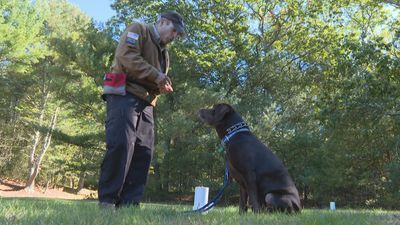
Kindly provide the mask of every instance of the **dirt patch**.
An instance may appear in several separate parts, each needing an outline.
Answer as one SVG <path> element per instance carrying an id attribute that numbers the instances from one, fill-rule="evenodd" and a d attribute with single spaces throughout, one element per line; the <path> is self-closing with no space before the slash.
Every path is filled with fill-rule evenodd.
<path id="1" fill-rule="evenodd" d="M 0 197 L 29 197 L 46 198 L 69 199 L 92 199 L 97 197 L 97 192 L 92 190 L 84 189 L 77 194 L 69 192 L 64 191 L 66 188 L 45 188 L 36 186 L 33 192 L 29 192 L 26 190 L 23 182 L 4 178 L 0 178 Z"/>

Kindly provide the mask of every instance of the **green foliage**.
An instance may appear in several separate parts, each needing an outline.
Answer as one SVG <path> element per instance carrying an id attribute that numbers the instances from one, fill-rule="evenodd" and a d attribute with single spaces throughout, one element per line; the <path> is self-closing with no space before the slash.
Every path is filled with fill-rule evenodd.
<path id="1" fill-rule="evenodd" d="M 8 68 L 12 73 L 19 72 L 26 72 L 30 65 L 36 62 L 46 54 L 46 49 L 41 44 L 41 27 L 44 19 L 38 12 L 37 8 L 27 0 L 12 0 L 8 1 L 1 1 L 0 6 L 0 10 L 1 14 L 0 21 L 0 70 L 2 77 L 6 72 Z"/>

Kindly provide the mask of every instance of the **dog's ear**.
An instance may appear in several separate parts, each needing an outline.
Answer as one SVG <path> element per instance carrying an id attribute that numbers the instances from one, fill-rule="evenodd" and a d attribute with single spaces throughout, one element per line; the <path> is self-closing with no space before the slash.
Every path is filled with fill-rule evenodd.
<path id="1" fill-rule="evenodd" d="M 233 109 L 230 105 L 226 104 L 219 104 L 215 106 L 215 117 L 216 121 L 220 121 L 223 120 L 224 117 L 233 111 Z"/>

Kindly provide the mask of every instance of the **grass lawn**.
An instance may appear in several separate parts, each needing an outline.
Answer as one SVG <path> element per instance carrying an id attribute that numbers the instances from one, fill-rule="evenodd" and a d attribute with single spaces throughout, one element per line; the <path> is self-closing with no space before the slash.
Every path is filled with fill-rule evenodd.
<path id="1" fill-rule="evenodd" d="M 63 200 L 28 198 L 0 198 L 0 224 L 33 224 L 93 224 L 97 225 L 104 224 L 116 225 L 125 224 L 163 224 L 176 225 L 180 224 L 185 225 L 194 224 L 198 225 L 213 224 L 217 225 L 226 224 L 239 224 L 243 225 L 268 224 L 280 224 L 284 225 L 295 224 L 311 225 L 316 224 L 326 225 L 331 224 L 338 224 L 343 225 L 354 224 L 358 225 L 363 224 L 396 224 L 400 225 L 400 211 L 370 210 L 358 210 L 346 209 L 333 211 L 314 209 L 305 209 L 300 215 L 272 214 L 258 214 L 248 213 L 244 215 L 238 215 L 238 207 L 216 208 L 204 215 L 184 212 L 190 210 L 191 206 L 144 203 L 140 208 L 124 208 L 114 212 L 102 210 L 98 208 L 97 202 L 93 201 L 79 200 Z"/>

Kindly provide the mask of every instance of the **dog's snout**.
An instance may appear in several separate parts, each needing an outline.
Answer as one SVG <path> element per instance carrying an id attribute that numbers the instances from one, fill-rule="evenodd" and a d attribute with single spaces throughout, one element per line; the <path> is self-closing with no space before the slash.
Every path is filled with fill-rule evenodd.
<path id="1" fill-rule="evenodd" d="M 197 111 L 197 115 L 199 119 L 201 119 L 203 122 L 205 118 L 204 113 L 204 109 L 201 109 Z"/>
<path id="2" fill-rule="evenodd" d="M 205 110 L 206 109 L 199 109 L 199 111 L 197 111 L 197 116 L 201 118 L 204 118 Z"/>

